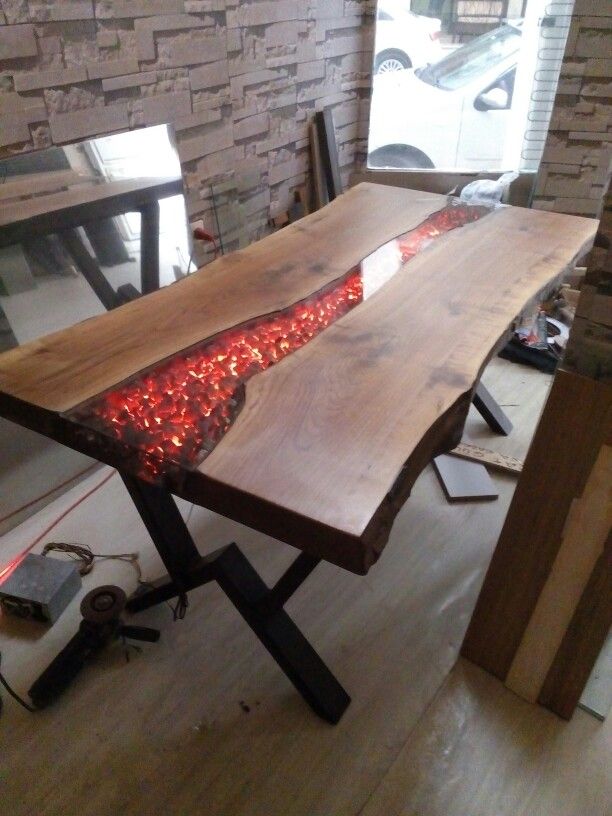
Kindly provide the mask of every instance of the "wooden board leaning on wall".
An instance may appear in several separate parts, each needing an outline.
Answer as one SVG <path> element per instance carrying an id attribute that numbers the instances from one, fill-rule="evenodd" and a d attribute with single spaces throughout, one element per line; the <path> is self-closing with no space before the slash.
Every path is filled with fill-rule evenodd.
<path id="1" fill-rule="evenodd" d="M 556 375 L 463 645 L 462 654 L 501 678 L 507 685 L 526 699 L 539 702 L 564 717 L 571 717 L 612 623 L 612 270 L 609 252 L 603 268 L 587 272 L 563 363 Z"/>

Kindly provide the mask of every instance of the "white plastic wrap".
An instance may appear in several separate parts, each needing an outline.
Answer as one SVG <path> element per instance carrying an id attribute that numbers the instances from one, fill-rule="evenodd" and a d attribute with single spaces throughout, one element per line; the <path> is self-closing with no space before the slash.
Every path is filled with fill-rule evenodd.
<path id="1" fill-rule="evenodd" d="M 497 180 L 487 179 L 481 179 L 473 181 L 464 187 L 460 195 L 460 199 L 465 202 L 471 204 L 477 204 L 494 207 L 500 205 L 505 191 L 515 179 L 519 177 L 519 172 L 508 172 L 499 177 Z"/>

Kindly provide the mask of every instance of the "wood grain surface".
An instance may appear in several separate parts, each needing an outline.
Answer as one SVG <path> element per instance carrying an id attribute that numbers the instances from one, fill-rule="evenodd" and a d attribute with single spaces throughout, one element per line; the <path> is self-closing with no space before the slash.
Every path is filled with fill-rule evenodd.
<path id="1" fill-rule="evenodd" d="M 549 576 L 543 588 L 506 678 L 506 686 L 531 702 L 536 701 L 580 600 L 589 582 L 593 570 L 602 557 L 612 528 L 612 447 L 604 445 L 600 450 L 581 494 L 573 499 L 564 523 L 559 549 Z"/>
<path id="2" fill-rule="evenodd" d="M 462 654 L 503 680 L 507 679 L 536 610 L 544 619 L 529 636 L 529 653 L 521 657 L 523 681 L 514 687 L 535 700 L 563 633 L 553 629 L 559 616 L 564 631 L 572 612 L 566 603 L 580 594 L 595 559 L 599 557 L 606 535 L 606 513 L 610 512 L 604 491 L 610 486 L 600 475 L 593 484 L 601 484 L 602 497 L 591 502 L 589 480 L 599 456 L 609 456 L 605 449 L 612 443 L 612 388 L 606 384 L 560 369 L 557 373 L 531 447 L 462 647 Z M 592 513 L 592 519 L 584 513 L 585 507 Z M 586 564 L 588 575 L 581 574 Z M 536 679 L 535 687 L 526 688 Z M 570 559 L 563 553 L 569 549 Z"/>
<path id="3" fill-rule="evenodd" d="M 421 470 L 435 456 L 458 444 L 475 383 L 516 313 L 560 276 L 590 246 L 597 222 L 563 215 L 507 207 L 437 239 L 370 298 L 294 354 L 247 382 L 245 406 L 227 435 L 198 469 L 168 474 L 168 487 L 178 494 L 356 572 L 366 572 L 381 552 L 395 517 Z M 364 183 L 320 211 L 244 250 L 223 258 L 188 279 L 110 313 L 0 356 L 0 414 L 75 446 L 74 434 L 58 414 L 158 361 L 239 322 L 286 307 L 336 279 L 385 242 L 414 227 L 446 203 L 445 197 Z M 121 463 L 93 437 L 78 442 L 79 448 L 115 465 Z"/>

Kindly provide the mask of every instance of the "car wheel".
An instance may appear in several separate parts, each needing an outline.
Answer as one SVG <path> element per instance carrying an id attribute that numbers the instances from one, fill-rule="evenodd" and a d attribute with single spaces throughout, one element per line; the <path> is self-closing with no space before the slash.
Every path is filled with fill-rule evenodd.
<path id="1" fill-rule="evenodd" d="M 412 66 L 411 60 L 405 53 L 399 50 L 388 50 L 376 55 L 374 70 L 375 74 L 390 73 L 406 69 Z"/>
<path id="2" fill-rule="evenodd" d="M 430 158 L 421 151 L 416 148 L 406 145 L 397 144 L 395 145 L 389 145 L 379 148 L 368 155 L 368 167 L 379 169 L 433 169 L 434 165 Z"/>

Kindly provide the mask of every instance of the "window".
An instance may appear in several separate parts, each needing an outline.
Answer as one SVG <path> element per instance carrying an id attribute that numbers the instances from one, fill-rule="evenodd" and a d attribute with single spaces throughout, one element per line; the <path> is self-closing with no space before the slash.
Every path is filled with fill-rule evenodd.
<path id="1" fill-rule="evenodd" d="M 478 172 L 516 170 L 537 171 L 546 138 L 574 0 L 505 0 L 499 3 L 498 18 L 493 17 L 489 0 L 469 0 L 469 19 L 465 16 L 466 0 L 446 0 L 444 15 L 434 0 L 419 0 L 418 9 L 428 15 L 437 8 L 441 19 L 414 13 L 417 0 L 380 0 L 376 30 L 373 88 L 370 123 L 368 167 Z M 386 21 L 393 14 L 393 23 Z"/>
<path id="2" fill-rule="evenodd" d="M 455 90 L 466 86 L 474 79 L 482 76 L 492 68 L 517 55 L 520 47 L 521 31 L 517 28 L 506 25 L 480 37 L 454 51 L 436 63 L 418 69 L 414 72 L 420 80 L 441 89 L 448 90 Z"/>

